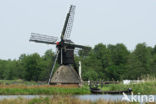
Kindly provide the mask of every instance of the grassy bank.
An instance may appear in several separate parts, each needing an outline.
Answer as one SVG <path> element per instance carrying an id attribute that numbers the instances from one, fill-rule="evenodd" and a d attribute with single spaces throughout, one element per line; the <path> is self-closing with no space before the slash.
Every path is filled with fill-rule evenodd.
<path id="1" fill-rule="evenodd" d="M 102 89 L 106 91 L 114 91 L 123 90 L 127 90 L 128 88 L 132 88 L 134 94 L 156 94 L 156 80 L 150 80 L 146 81 L 144 83 L 132 84 L 127 85 L 121 84 L 117 84 L 105 85 Z"/>
<path id="2" fill-rule="evenodd" d="M 90 93 L 89 89 L 85 88 L 86 87 L 78 88 L 70 87 L 66 87 L 60 88 L 62 87 L 56 87 L 48 85 L 34 85 L 30 86 L 26 85 L 0 85 L 0 95 L 43 95 L 58 94 L 88 94 Z"/>
<path id="3" fill-rule="evenodd" d="M 34 81 L 26 81 L 19 79 L 17 80 L 0 80 L 0 85 L 10 85 L 14 84 L 19 85 L 19 84 L 28 85 L 37 85 L 46 84 L 42 82 L 40 82 L 38 83 Z"/>
<path id="4" fill-rule="evenodd" d="M 78 88 L 73 86 L 67 87 L 69 86 L 62 86 L 64 87 L 57 86 L 53 87 L 55 86 L 43 85 L 39 85 L 38 83 L 34 82 L 28 82 L 18 81 L 17 80 L 15 84 L 14 85 L 14 81 L 3 81 L 2 79 L 0 86 L 0 95 L 46 95 L 59 94 L 63 95 L 64 94 L 90 94 L 90 91 L 88 86 L 82 87 L 83 88 Z M 156 94 L 156 80 L 154 79 L 152 80 L 145 80 L 145 82 L 143 83 L 136 84 L 124 85 L 122 83 L 118 84 L 103 85 L 105 86 L 102 89 L 102 90 L 107 91 L 114 91 L 127 90 L 128 88 L 132 88 L 134 94 Z M 8 83 L 10 84 L 5 84 Z M 20 83 L 18 82 L 22 82 Z"/>
<path id="5" fill-rule="evenodd" d="M 63 95 L 64 94 L 90 94 L 90 93 L 89 89 L 85 87 L 79 88 L 78 88 L 75 86 L 51 86 L 46 84 L 48 83 L 28 81 L 18 80 L 0 80 L 0 95 L 46 95 L 59 94 Z"/>
<path id="6" fill-rule="evenodd" d="M 43 97 L 31 99 L 22 99 L 24 98 L 10 99 L 0 100 L 0 104 L 141 104 L 139 103 L 135 103 L 121 102 L 117 102 L 109 101 L 99 100 L 92 102 L 94 101 L 85 100 L 81 100 L 77 98 L 75 98 L 68 96 L 55 96 L 51 98 L 49 97 L 47 97 L 43 98 Z M 149 103 L 152 104 L 156 104 L 156 103 Z"/>

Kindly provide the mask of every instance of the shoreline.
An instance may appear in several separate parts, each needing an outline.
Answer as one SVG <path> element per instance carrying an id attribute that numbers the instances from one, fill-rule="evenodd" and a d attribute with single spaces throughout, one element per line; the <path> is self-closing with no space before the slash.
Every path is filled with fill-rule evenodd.
<path id="1" fill-rule="evenodd" d="M 36 85 L 16 84 L 8 84 L 10 85 L 2 84 L 0 86 L 0 95 L 64 95 L 68 94 L 73 95 L 78 95 L 91 94 L 89 87 L 90 86 L 84 85 L 79 88 L 75 87 L 71 87 L 67 86 L 62 87 L 47 85 L 37 85 L 37 83 L 34 84 Z M 156 93 L 156 81 L 154 80 L 150 80 L 142 83 L 134 84 L 125 85 L 121 83 L 117 84 L 113 84 L 105 85 L 101 88 L 99 88 L 103 90 L 104 91 L 116 91 L 127 90 L 128 88 L 132 88 L 134 94 L 149 95 L 155 95 Z"/>

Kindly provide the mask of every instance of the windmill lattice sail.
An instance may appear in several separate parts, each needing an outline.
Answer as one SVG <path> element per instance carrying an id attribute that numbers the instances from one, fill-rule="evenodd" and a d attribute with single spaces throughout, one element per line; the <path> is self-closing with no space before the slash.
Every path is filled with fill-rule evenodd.
<path id="1" fill-rule="evenodd" d="M 55 42 L 57 41 L 57 37 L 45 35 L 36 33 L 31 33 L 30 41 L 32 41 L 40 43 L 53 44 L 57 44 Z"/>
<path id="2" fill-rule="evenodd" d="M 68 12 L 65 23 L 63 29 L 61 37 L 62 38 L 65 40 L 69 39 L 72 29 L 73 25 L 74 18 L 75 10 L 76 6 L 75 5 L 71 5 L 69 10 L 69 14 Z"/>

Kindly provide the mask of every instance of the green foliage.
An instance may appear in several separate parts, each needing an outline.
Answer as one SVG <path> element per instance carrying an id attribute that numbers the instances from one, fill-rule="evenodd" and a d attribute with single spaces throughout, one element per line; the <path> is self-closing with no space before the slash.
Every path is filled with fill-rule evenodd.
<path id="1" fill-rule="evenodd" d="M 141 43 L 143 44 L 139 44 L 137 45 L 135 50 L 130 54 L 129 59 L 127 65 L 128 65 L 127 72 L 128 72 L 127 74 L 128 78 L 130 77 L 132 79 L 138 79 L 142 76 L 150 74 L 151 72 L 152 56 L 152 55 L 149 49 L 146 45 L 145 43 Z"/>
<path id="2" fill-rule="evenodd" d="M 152 94 L 156 94 L 156 88 L 155 90 L 156 84 L 155 80 L 151 81 L 148 81 L 143 83 L 133 84 L 125 85 L 121 83 L 119 84 L 115 84 L 105 85 L 102 89 L 102 90 L 107 91 L 117 91 L 128 90 L 128 88 L 131 88 L 132 89 L 134 94 L 139 94 L 137 93 L 144 94 L 148 94 L 146 95 Z"/>
<path id="3" fill-rule="evenodd" d="M 46 87 L 48 86 L 42 87 L 37 87 L 31 88 L 30 86 L 30 88 L 27 86 L 22 87 L 24 88 L 18 88 L 18 85 L 17 87 L 11 88 L 12 87 L 6 88 L 1 88 L 0 91 L 0 95 L 39 95 L 37 94 L 41 95 L 45 95 L 44 94 L 48 95 L 55 94 L 53 95 L 57 94 L 61 94 L 63 95 L 70 94 L 90 94 L 90 90 L 87 88 L 81 87 L 83 88 L 67 88 L 51 87 Z"/>
<path id="4" fill-rule="evenodd" d="M 105 45 L 101 43 L 98 44 L 94 46 L 96 47 L 85 50 L 80 50 L 78 55 L 75 55 L 76 66 L 77 65 L 78 67 L 78 61 L 82 61 L 82 76 L 83 80 L 113 80 L 134 79 L 141 79 L 141 76 L 151 75 L 152 76 L 156 76 L 156 45 L 154 48 L 150 47 L 149 47 L 144 43 L 137 44 L 135 50 L 131 52 L 127 50 L 126 46 L 123 44 L 110 45 Z M 31 81 L 46 81 L 48 80 L 51 69 L 54 62 L 55 56 L 54 52 L 51 50 L 47 50 L 43 56 L 40 56 L 40 55 L 36 53 L 28 55 L 24 54 L 21 55 L 18 60 L 0 60 L 0 80 L 12 80 L 21 79 Z M 57 63 L 54 71 L 55 71 L 59 65 Z"/>
<path id="5" fill-rule="evenodd" d="M 51 104 L 49 102 L 49 98 L 47 97 L 44 98 L 42 97 L 38 98 L 35 98 L 30 101 L 29 104 Z"/>

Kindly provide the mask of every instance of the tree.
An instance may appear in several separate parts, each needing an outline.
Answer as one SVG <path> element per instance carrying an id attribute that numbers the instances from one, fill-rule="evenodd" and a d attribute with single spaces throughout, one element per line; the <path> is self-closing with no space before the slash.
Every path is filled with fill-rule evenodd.
<path id="1" fill-rule="evenodd" d="M 111 59 L 112 64 L 115 65 L 125 64 L 127 62 L 128 58 L 129 52 L 124 44 L 118 44 L 114 45 L 108 45 L 108 49 L 110 53 Z"/>
<path id="2" fill-rule="evenodd" d="M 130 70 L 126 72 L 130 72 L 126 74 L 128 75 L 127 76 L 132 79 L 137 79 L 142 77 L 143 76 L 150 74 L 150 69 L 151 57 L 151 53 L 149 49 L 146 45 L 145 43 L 140 43 L 142 44 L 137 44 L 136 49 L 132 53 L 129 58 L 128 65 L 128 66 L 127 70 Z"/>
<path id="3" fill-rule="evenodd" d="M 41 60 L 40 56 L 36 53 L 34 53 L 34 54 L 26 56 L 23 61 L 24 62 L 25 72 L 25 79 L 29 81 L 34 80 L 34 81 L 38 81 L 39 79 L 40 74 L 42 69 L 41 70 L 40 64 Z"/>
<path id="4" fill-rule="evenodd" d="M 125 45 L 121 44 L 118 44 L 114 45 L 108 45 L 108 49 L 110 54 L 110 60 L 111 58 L 110 63 L 110 64 L 106 71 L 107 71 L 107 76 L 109 79 L 110 80 L 120 80 L 124 78 L 124 74 L 126 73 L 124 73 L 126 70 L 126 65 L 128 58 L 128 57 L 130 53 L 127 49 Z"/>
<path id="5" fill-rule="evenodd" d="M 42 69 L 41 67 L 42 71 L 41 69 L 40 80 L 43 81 L 48 81 L 49 77 L 52 67 L 53 63 L 54 65 L 55 56 L 54 52 L 51 51 L 53 50 L 47 50 L 44 55 L 43 57 L 42 55 L 41 65 Z M 57 66 L 57 63 L 55 68 L 57 68 L 58 64 Z"/>
<path id="6" fill-rule="evenodd" d="M 4 72 L 6 68 L 6 61 L 4 60 L 0 60 L 0 79 L 5 79 Z"/>

